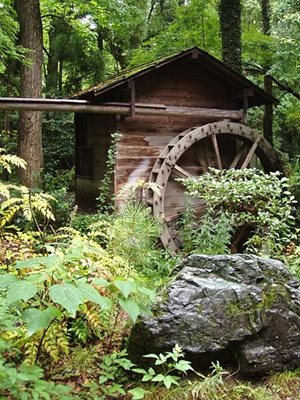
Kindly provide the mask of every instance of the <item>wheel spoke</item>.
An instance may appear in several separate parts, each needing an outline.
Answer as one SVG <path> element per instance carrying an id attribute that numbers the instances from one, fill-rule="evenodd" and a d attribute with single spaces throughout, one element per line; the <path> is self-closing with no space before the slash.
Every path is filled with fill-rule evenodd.
<path id="1" fill-rule="evenodd" d="M 195 176 L 183 168 L 175 164 L 173 167 L 173 168 L 172 172 L 180 178 L 195 178 Z"/>
<path id="2" fill-rule="evenodd" d="M 217 140 L 216 135 L 214 132 L 211 137 L 212 137 L 212 141 L 214 149 L 216 155 L 217 163 L 219 169 L 223 169 L 221 160 L 219 148 Z"/>
<path id="3" fill-rule="evenodd" d="M 205 139 L 203 145 L 202 151 L 203 150 L 199 157 L 198 156 L 198 161 L 201 168 L 202 168 L 203 172 L 207 172 L 209 167 L 208 150 L 207 143 Z"/>
<path id="4" fill-rule="evenodd" d="M 231 164 L 229 168 L 230 169 L 231 169 L 235 168 L 240 160 L 241 157 L 244 152 L 247 148 L 247 144 L 244 143 L 236 155 Z"/>
<path id="5" fill-rule="evenodd" d="M 243 163 L 241 167 L 241 169 L 243 169 L 247 168 L 258 146 L 261 139 L 261 136 L 258 136 L 252 146 Z"/>

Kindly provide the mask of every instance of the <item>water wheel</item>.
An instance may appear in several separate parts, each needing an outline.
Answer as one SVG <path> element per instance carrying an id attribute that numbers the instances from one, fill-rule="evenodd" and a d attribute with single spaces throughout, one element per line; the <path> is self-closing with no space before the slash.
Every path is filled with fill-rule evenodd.
<path id="1" fill-rule="evenodd" d="M 172 252 L 178 252 L 182 244 L 179 233 L 176 227 L 176 221 L 184 210 L 184 193 L 183 186 L 175 179 L 179 178 L 196 177 L 208 171 L 209 167 L 221 169 L 258 167 L 267 172 L 281 170 L 281 164 L 271 145 L 260 135 L 250 128 L 241 124 L 222 121 L 223 122 L 211 123 L 203 126 L 191 128 L 174 137 L 162 151 L 155 163 L 150 175 L 149 181 L 156 184 L 160 192 L 149 190 L 147 194 L 147 202 L 152 206 L 154 216 L 165 222 L 166 228 L 161 237 L 163 245 Z M 193 206 L 199 216 L 203 215 L 204 204 L 201 200 L 195 199 Z"/>

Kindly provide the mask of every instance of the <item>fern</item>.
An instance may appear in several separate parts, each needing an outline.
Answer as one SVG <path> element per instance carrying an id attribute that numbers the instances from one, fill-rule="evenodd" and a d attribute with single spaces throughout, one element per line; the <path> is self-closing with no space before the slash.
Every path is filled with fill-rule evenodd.
<path id="1" fill-rule="evenodd" d="M 53 323 L 47 331 L 43 340 L 43 348 L 48 354 L 54 362 L 58 362 L 62 357 L 64 355 L 69 355 L 69 345 L 67 325 L 66 322 L 61 323 Z"/>
<path id="2" fill-rule="evenodd" d="M 89 303 L 88 303 L 84 305 L 84 310 L 86 319 L 89 326 L 93 332 L 96 336 L 101 337 L 101 333 L 103 330 L 103 324 L 99 316 L 99 309 L 96 305 Z"/>
<path id="3" fill-rule="evenodd" d="M 36 362 L 37 357 L 41 339 L 41 335 L 40 334 L 36 334 L 32 336 L 31 336 L 25 344 L 24 348 L 24 352 L 25 356 L 24 363 L 26 365 L 34 365 Z"/>
<path id="4" fill-rule="evenodd" d="M 81 319 L 80 320 L 79 315 L 74 322 L 69 330 L 69 332 L 74 334 L 75 338 L 79 339 L 77 340 L 83 343 L 86 343 L 90 336 L 91 336 L 89 328 L 83 319 Z"/>
<path id="5" fill-rule="evenodd" d="M 12 172 L 12 168 L 13 166 L 18 167 L 25 169 L 26 169 L 26 161 L 22 159 L 15 155 L 11 155 L 5 154 L 5 149 L 1 148 L 0 149 L 0 167 L 2 170 L 6 170 L 9 174 L 10 173 Z"/>

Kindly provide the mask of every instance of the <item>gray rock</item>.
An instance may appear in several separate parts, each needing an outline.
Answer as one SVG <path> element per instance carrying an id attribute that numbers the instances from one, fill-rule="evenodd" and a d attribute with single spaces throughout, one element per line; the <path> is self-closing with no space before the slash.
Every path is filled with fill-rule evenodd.
<path id="1" fill-rule="evenodd" d="M 183 262 L 177 275 L 166 291 L 161 302 L 154 307 L 152 317 L 142 316 L 133 328 L 129 340 L 128 351 L 133 359 L 141 361 L 143 354 L 164 352 L 179 344 L 197 368 L 206 368 L 213 359 L 240 368 L 241 373 L 248 375 L 260 375 L 295 367 L 300 365 L 300 285 L 281 262 L 249 255 L 228 255 L 216 256 L 194 255 L 189 257 Z"/>

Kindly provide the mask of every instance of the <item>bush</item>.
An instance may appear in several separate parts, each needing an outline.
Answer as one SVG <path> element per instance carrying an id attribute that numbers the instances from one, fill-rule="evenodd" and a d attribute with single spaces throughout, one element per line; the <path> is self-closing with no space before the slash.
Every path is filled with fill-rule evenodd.
<path id="1" fill-rule="evenodd" d="M 273 256 L 281 254 L 285 246 L 289 244 L 293 238 L 294 222 L 293 211 L 295 200 L 289 189 L 288 179 L 280 176 L 279 172 L 267 174 L 257 169 L 231 170 L 219 170 L 210 168 L 209 172 L 195 179 L 191 178 L 180 180 L 185 187 L 189 196 L 202 198 L 206 204 L 207 213 L 217 215 L 221 213 L 230 219 L 233 228 L 237 229 L 246 226 L 252 227 L 252 235 L 245 245 L 246 251 L 261 254 L 267 254 Z"/>

